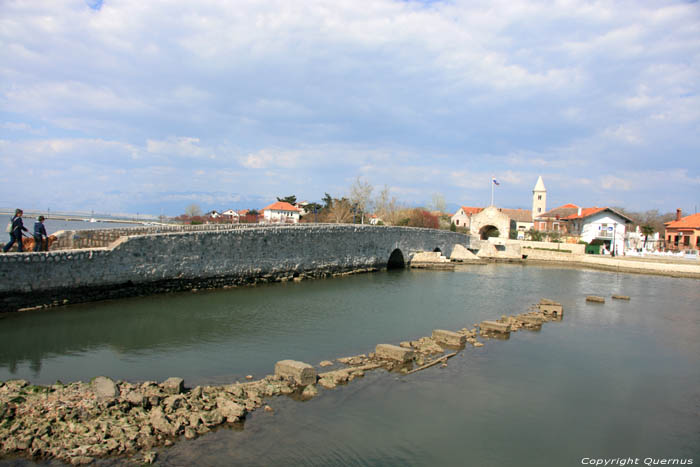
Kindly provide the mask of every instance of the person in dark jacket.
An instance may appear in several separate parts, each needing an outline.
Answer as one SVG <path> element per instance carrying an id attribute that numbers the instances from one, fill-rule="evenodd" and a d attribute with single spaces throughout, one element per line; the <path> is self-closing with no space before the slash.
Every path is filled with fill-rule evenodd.
<path id="1" fill-rule="evenodd" d="M 23 253 L 22 235 L 22 231 L 28 231 L 23 225 L 22 216 L 24 212 L 20 209 L 16 209 L 15 215 L 12 219 L 12 223 L 10 235 L 10 241 L 3 247 L 3 252 L 7 252 L 12 246 L 16 241 L 18 245 L 18 251 Z"/>
<path id="2" fill-rule="evenodd" d="M 44 216 L 39 216 L 37 221 L 34 225 L 34 235 L 33 233 L 35 243 L 33 252 L 45 251 L 45 241 L 46 238 L 46 242 L 48 241 L 48 236 L 45 227 L 43 223 L 45 219 Z M 48 243 L 46 243 L 46 246 L 48 246 Z"/>

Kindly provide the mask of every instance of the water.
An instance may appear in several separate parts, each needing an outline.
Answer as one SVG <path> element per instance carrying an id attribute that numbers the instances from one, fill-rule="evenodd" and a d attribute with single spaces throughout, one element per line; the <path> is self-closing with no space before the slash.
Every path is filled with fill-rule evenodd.
<path id="1" fill-rule="evenodd" d="M 119 222 L 100 222 L 72 221 L 53 219 L 46 219 L 44 223 L 48 236 L 60 230 L 84 230 L 107 229 L 130 227 L 138 227 L 142 224 L 125 223 Z M 29 230 L 24 234 L 32 236 L 34 224 L 37 220 L 36 218 L 23 216 L 23 225 Z M 0 216 L 0 223 L 4 228 L 12 219 L 11 215 Z M 5 233 L 5 238 L 8 240 L 3 240 L 3 243 L 9 240 L 9 234 Z"/>
<path id="2" fill-rule="evenodd" d="M 243 430 L 222 429 L 192 441 L 182 441 L 158 454 L 162 465 L 536 465 L 581 465 L 581 458 L 639 457 L 666 458 L 691 458 L 700 463 L 700 321 L 698 281 L 561 268 L 489 265 L 466 267 L 456 272 L 401 271 L 192 294 L 179 294 L 68 307 L 47 312 L 12 314 L 0 318 L 0 379 L 24 378 L 36 383 L 88 379 L 98 374 L 134 381 L 182 376 L 188 385 L 229 382 L 250 373 L 259 378 L 272 372 L 276 360 L 291 358 L 313 363 L 372 350 L 377 343 L 393 343 L 426 335 L 436 328 L 457 329 L 482 320 L 520 312 L 544 296 L 564 303 L 564 321 L 545 324 L 540 332 L 518 331 L 507 341 L 493 340 L 480 349 L 468 347 L 443 369 L 436 367 L 405 377 L 379 370 L 303 404 L 281 396 L 269 401 L 276 413 L 255 412 L 248 417 Z M 585 303 L 585 294 L 609 296 L 615 293 L 632 296 L 631 302 L 609 300 L 603 305 Z"/>

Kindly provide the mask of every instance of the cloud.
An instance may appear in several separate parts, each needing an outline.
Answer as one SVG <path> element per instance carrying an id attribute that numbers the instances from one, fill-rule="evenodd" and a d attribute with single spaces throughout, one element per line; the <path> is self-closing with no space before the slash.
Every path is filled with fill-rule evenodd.
<path id="1" fill-rule="evenodd" d="M 440 190 L 449 202 L 490 197 L 480 180 L 495 175 L 504 181 L 499 191 L 499 202 L 528 206 L 529 187 L 541 173 L 562 198 L 600 200 L 604 193 L 634 205 L 650 195 L 643 183 L 629 182 L 631 173 L 656 173 L 681 181 L 653 198 L 671 209 L 679 199 L 697 198 L 693 183 L 700 171 L 700 72 L 697 4 L 673 1 L 664 3 L 495 0 L 491 2 L 445 2 L 318 0 L 303 2 L 241 0 L 234 6 L 218 0 L 114 1 L 38 0 L 34 2 L 4 2 L 0 16 L 0 131 L 0 160 L 9 168 L 20 165 L 16 157 L 41 159 L 42 166 L 30 168 L 33 175 L 51 181 L 52 193 L 75 205 L 71 192 L 119 207 L 143 198 L 153 205 L 158 192 L 226 193 L 232 186 L 247 199 L 265 199 L 293 191 L 313 201 L 330 189 L 341 193 L 357 175 L 363 175 L 377 186 L 388 184 L 408 202 L 420 202 Z M 21 188 L 21 182 L 1 175 L 3 199 Z"/>

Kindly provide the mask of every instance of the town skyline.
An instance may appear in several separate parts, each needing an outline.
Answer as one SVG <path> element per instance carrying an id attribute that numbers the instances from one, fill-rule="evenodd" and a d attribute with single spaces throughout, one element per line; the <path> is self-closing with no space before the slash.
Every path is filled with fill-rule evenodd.
<path id="1" fill-rule="evenodd" d="M 700 196 L 700 46 L 697 40 L 700 8 L 697 2 L 463 2 L 379 0 L 368 6 L 354 2 L 315 0 L 304 4 L 241 2 L 229 7 L 214 1 L 149 3 L 131 1 L 65 0 L 0 5 L 0 162 L 0 204 L 13 208 L 177 215 L 194 202 L 204 210 L 263 207 L 279 196 L 295 194 L 299 200 L 318 201 L 327 193 L 341 198 L 359 176 L 379 190 L 385 186 L 407 206 L 425 206 L 439 192 L 453 212 L 459 206 L 489 206 L 492 178 L 497 178 L 495 205 L 508 208 L 530 208 L 531 190 L 540 175 L 548 189 L 548 208 L 572 202 L 583 207 L 619 206 L 634 211 L 697 212 Z"/>

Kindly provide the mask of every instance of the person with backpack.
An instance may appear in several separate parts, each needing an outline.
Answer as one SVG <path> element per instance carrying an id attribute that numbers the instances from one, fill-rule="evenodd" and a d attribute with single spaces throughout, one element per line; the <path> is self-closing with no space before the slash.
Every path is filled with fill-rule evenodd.
<path id="1" fill-rule="evenodd" d="M 33 236 L 35 242 L 33 252 L 46 251 L 45 246 L 45 238 L 46 240 L 46 245 L 48 248 L 48 236 L 45 227 L 43 223 L 45 219 L 44 216 L 39 216 L 37 221 L 34 225 L 34 232 Z"/>
<path id="2" fill-rule="evenodd" d="M 18 245 L 18 251 L 23 253 L 22 235 L 22 231 L 28 231 L 23 225 L 22 216 L 24 212 L 20 209 L 16 209 L 15 215 L 12 219 L 10 229 L 10 241 L 4 246 L 3 251 L 5 254 L 12 246 L 16 241 Z"/>

